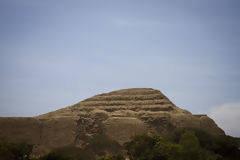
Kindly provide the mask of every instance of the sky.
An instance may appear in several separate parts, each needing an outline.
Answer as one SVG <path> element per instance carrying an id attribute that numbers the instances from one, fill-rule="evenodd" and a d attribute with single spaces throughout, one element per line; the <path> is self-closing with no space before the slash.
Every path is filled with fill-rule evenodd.
<path id="1" fill-rule="evenodd" d="M 208 114 L 229 135 L 240 137 L 240 130 L 237 124 L 240 118 L 240 4 L 239 0 L 203 0 L 199 1 L 193 0 L 126 0 L 0 0 L 0 116 L 6 117 L 19 116 L 34 116 L 69 106 L 94 95 L 119 89 L 134 88 L 153 88 L 161 91 L 176 105 L 195 114 Z"/>

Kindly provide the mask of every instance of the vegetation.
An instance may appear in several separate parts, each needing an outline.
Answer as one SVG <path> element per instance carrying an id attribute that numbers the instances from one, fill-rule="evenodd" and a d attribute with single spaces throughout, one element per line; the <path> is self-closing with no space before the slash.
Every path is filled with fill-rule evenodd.
<path id="1" fill-rule="evenodd" d="M 13 143 L 8 140 L 9 139 L 4 138 L 0 138 L 0 159 L 7 160 L 13 160 L 11 159 L 18 160 L 29 160 L 30 158 L 30 154 L 32 153 L 33 145 L 28 144 L 23 142 L 19 143 Z"/>
<path id="2" fill-rule="evenodd" d="M 130 142 L 126 143 L 126 148 L 128 151 L 128 153 L 130 160 L 193 160 L 191 159 L 200 160 L 216 160 L 218 156 L 218 155 L 209 151 L 207 151 L 200 147 L 198 139 L 192 131 L 186 131 L 185 133 L 181 135 L 180 141 L 179 143 L 175 143 L 165 140 L 162 138 L 158 136 L 146 136 L 148 135 L 138 136 L 134 137 Z"/>
<path id="3" fill-rule="evenodd" d="M 99 160 L 125 160 L 124 156 L 123 156 L 119 154 L 115 155 L 113 155 L 103 156 L 98 159 Z"/>
<path id="4" fill-rule="evenodd" d="M 191 159 L 200 160 L 240 160 L 239 139 L 227 136 L 212 136 L 203 131 L 192 129 L 191 130 L 187 129 L 181 129 L 183 130 L 178 130 L 172 135 L 166 139 L 164 139 L 159 136 L 152 136 L 144 135 L 133 137 L 130 142 L 126 142 L 125 146 L 128 152 L 127 153 L 130 159 L 131 160 L 193 160 Z"/>
<path id="5" fill-rule="evenodd" d="M 201 160 L 240 160 L 240 139 L 228 136 L 213 136 L 203 131 L 194 129 L 181 129 L 176 131 L 168 137 L 164 138 L 158 135 L 139 135 L 131 138 L 130 141 L 121 146 L 115 141 L 104 135 L 96 135 L 87 141 L 85 148 L 81 149 L 74 146 L 68 146 L 57 149 L 52 152 L 37 158 L 31 158 L 30 155 L 32 151 L 32 145 L 24 143 L 13 143 L 6 139 L 0 139 L 0 159 L 7 160 L 97 160 L 124 160 L 127 155 L 130 160 Z M 126 155 L 121 151 L 126 150 Z"/>
<path id="6" fill-rule="evenodd" d="M 176 130 L 170 137 L 167 138 L 171 141 L 175 143 L 178 143 L 180 140 L 182 134 L 189 130 L 194 131 L 195 134 L 199 141 L 201 147 L 208 151 L 214 152 L 214 153 L 219 155 L 225 159 L 226 160 L 235 160 L 240 159 L 240 139 L 229 136 L 213 136 L 201 130 L 197 129 L 178 129 L 180 130 Z"/>
<path id="7" fill-rule="evenodd" d="M 60 153 L 52 152 L 48 154 L 43 156 L 36 160 L 74 160 L 74 158 L 70 156 L 61 154 Z"/>

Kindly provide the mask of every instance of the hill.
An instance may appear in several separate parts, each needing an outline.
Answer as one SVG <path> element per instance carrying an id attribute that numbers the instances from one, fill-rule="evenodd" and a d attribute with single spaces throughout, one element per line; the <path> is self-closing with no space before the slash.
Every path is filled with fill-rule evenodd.
<path id="1" fill-rule="evenodd" d="M 0 137 L 7 137 L 15 142 L 25 141 L 26 142 L 34 145 L 33 151 L 35 155 L 45 154 L 52 150 L 67 146 L 73 146 L 79 148 L 84 148 L 88 143 L 91 138 L 97 135 L 104 135 L 116 141 L 121 145 L 129 140 L 131 136 L 142 134 L 159 134 L 163 136 L 166 136 L 174 130 L 178 128 L 195 128 L 203 130 L 212 135 L 224 135 L 224 131 L 217 126 L 213 120 L 206 115 L 194 115 L 187 111 L 180 108 L 175 105 L 164 95 L 160 91 L 149 88 L 134 88 L 132 89 L 125 89 L 97 95 L 80 102 L 76 104 L 59 110 L 34 117 L 19 118 L 15 117 L 0 118 Z"/>

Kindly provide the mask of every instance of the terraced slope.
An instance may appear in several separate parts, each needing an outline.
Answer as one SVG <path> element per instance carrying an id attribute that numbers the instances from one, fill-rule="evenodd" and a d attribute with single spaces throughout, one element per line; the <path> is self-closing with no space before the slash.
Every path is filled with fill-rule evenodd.
<path id="1" fill-rule="evenodd" d="M 137 88 L 133 89 L 127 89 L 115 91 L 94 96 L 76 104 L 59 110 L 35 117 L 20 120 L 21 122 L 12 123 L 14 118 L 6 119 L 0 119 L 0 136 L 6 135 L 12 137 L 17 133 L 21 134 L 16 138 L 11 138 L 17 141 L 21 139 L 21 137 L 34 144 L 36 153 L 41 153 L 49 151 L 57 147 L 68 145 L 72 145 L 83 148 L 86 144 L 86 140 L 97 134 L 102 134 L 107 135 L 121 144 L 129 140 L 130 137 L 137 134 L 143 134 L 158 133 L 164 136 L 168 134 L 177 128 L 185 127 L 198 128 L 202 129 L 212 134 L 225 134 L 222 130 L 218 128 L 214 121 L 205 115 L 192 115 L 191 113 L 176 106 L 164 95 L 160 91 L 149 88 Z M 10 122 L 15 127 L 2 127 L 9 124 Z M 22 127 L 27 131 L 28 138 L 23 132 Z M 28 130 L 25 126 L 35 129 Z"/>
<path id="2" fill-rule="evenodd" d="M 117 114 L 114 112 L 121 111 L 130 111 L 137 112 L 141 111 L 164 112 L 168 112 L 170 111 L 174 113 L 190 113 L 175 106 L 167 97 L 163 95 L 160 91 L 148 88 L 137 88 L 135 89 L 125 89 L 102 94 L 94 96 L 76 104 L 72 106 L 65 108 L 52 112 L 39 116 L 37 118 L 71 117 L 78 117 L 78 114 L 86 111 L 90 112 L 96 110 L 100 110 L 105 111 L 111 115 Z"/>

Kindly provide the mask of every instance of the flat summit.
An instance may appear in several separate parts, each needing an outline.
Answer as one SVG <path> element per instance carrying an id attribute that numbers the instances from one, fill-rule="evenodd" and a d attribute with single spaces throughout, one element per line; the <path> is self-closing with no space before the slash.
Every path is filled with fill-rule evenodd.
<path id="1" fill-rule="evenodd" d="M 224 135 L 224 132 L 215 123 L 215 122 L 206 115 L 194 115 L 187 111 L 180 108 L 175 105 L 164 95 L 160 91 L 149 88 L 135 88 L 131 89 L 125 89 L 97 95 L 82 101 L 76 104 L 59 110 L 34 117 L 22 118 L 13 117 L 3 118 L 5 117 L 0 118 L 0 137 L 7 137 L 14 141 L 18 142 L 23 140 L 34 145 L 34 154 L 41 154 L 46 153 L 56 148 L 72 145 L 81 148 L 85 145 L 88 138 L 99 134 L 108 136 L 121 144 L 129 140 L 130 137 L 139 134 L 159 134 L 163 136 L 167 135 L 177 128 L 196 128 L 204 130 L 209 133 L 215 135 Z"/>

